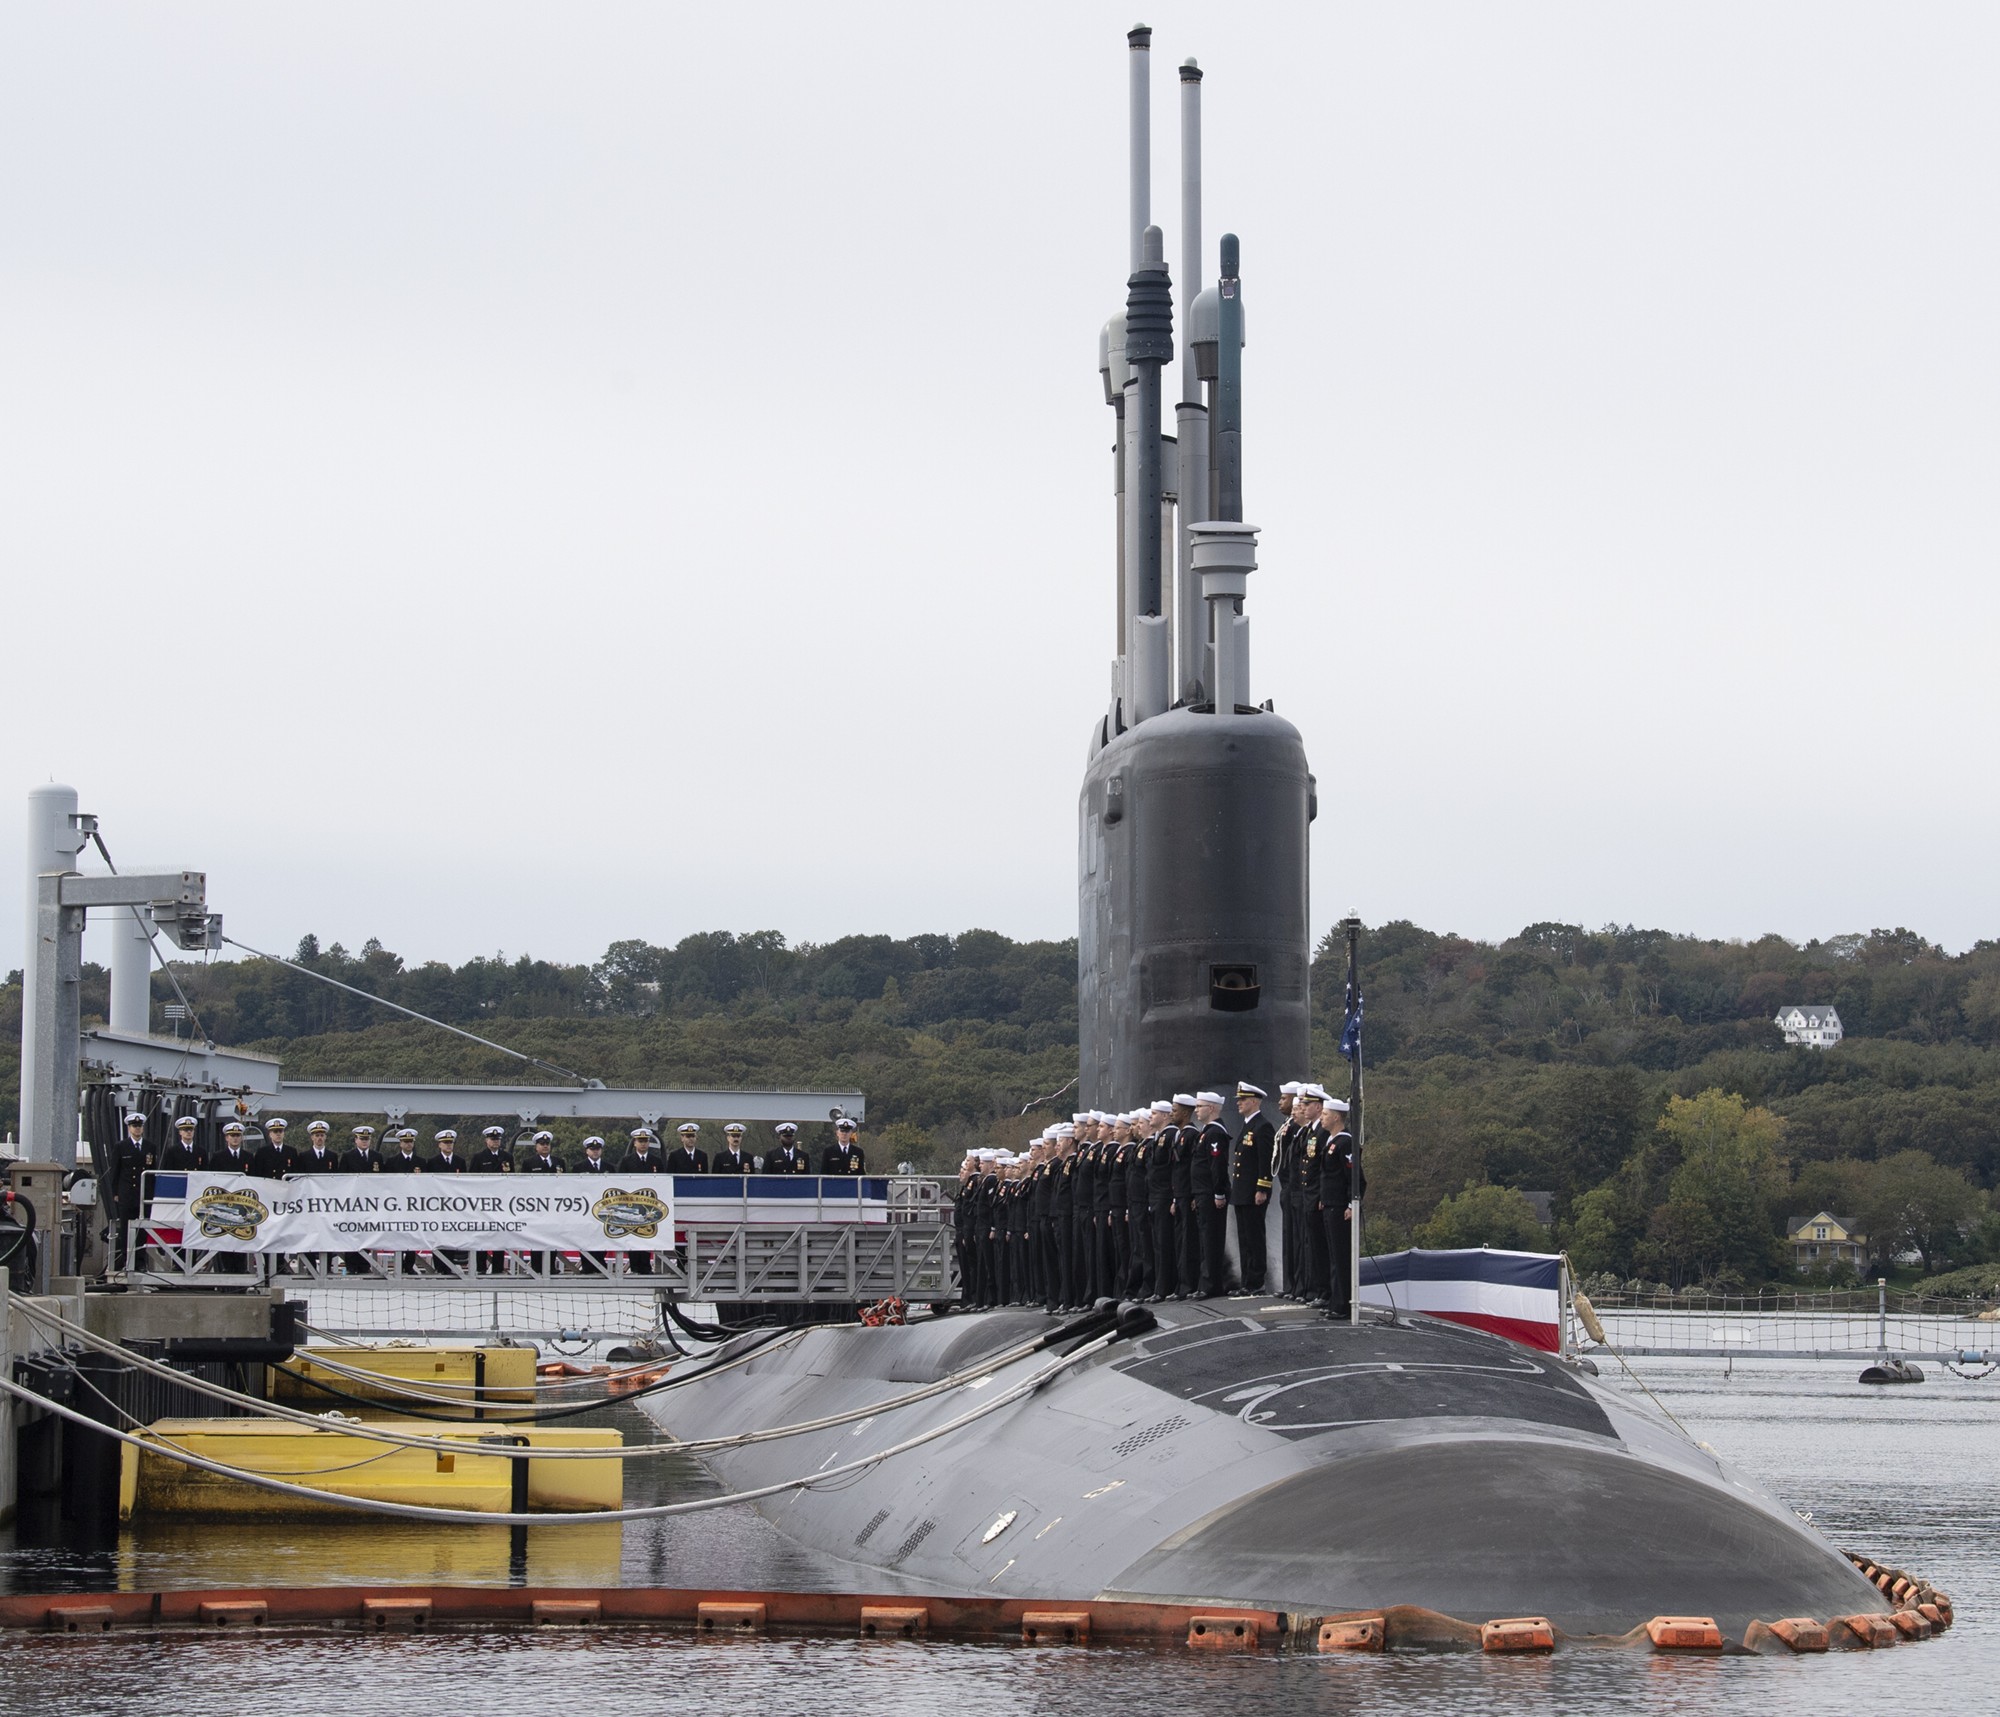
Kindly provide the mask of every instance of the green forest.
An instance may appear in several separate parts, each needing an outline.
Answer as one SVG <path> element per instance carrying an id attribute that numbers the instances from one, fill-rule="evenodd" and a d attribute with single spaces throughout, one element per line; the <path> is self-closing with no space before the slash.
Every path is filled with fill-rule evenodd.
<path id="1" fill-rule="evenodd" d="M 1787 1220 L 1830 1209 L 1870 1237 L 1868 1272 L 1991 1293 L 2000 1273 L 2000 942 L 1953 956 L 1904 928 L 1810 940 L 1713 941 L 1655 930 L 1541 923 L 1497 944 L 1394 922 L 1364 931 L 1370 1251 L 1406 1244 L 1564 1246 L 1586 1278 L 1727 1291 L 1800 1279 L 1784 1240 Z M 853 1088 L 865 1092 L 872 1159 L 946 1171 L 969 1144 L 1016 1145 L 1068 1107 L 1077 1063 L 1076 943 L 961 933 L 792 945 L 776 931 L 698 933 L 670 947 L 619 941 L 591 966 L 520 957 L 412 964 L 371 940 L 356 953 L 304 937 L 294 957 L 310 969 L 610 1084 Z M 202 1031 L 218 1042 L 282 1057 L 288 1076 L 545 1082 L 549 1076 L 265 959 L 176 966 Z M 1340 1089 L 1348 1076 L 1336 1053 L 1345 953 L 1328 938 L 1315 960 L 1312 1076 Z M 1784 1046 L 1772 1017 L 1788 1003 L 1833 1003 L 1847 1038 L 1829 1051 Z M 0 1126 L 14 1122 L 20 1005 L 19 973 L 0 994 Z M 104 974 L 86 972 L 85 1011 L 104 1009 Z M 1189 1081 L 1233 1080 L 1236 1069 L 1188 1069 Z M 1812 1270 L 1809 1285 L 1838 1285 L 1849 1268 Z M 155 1003 L 174 999 L 159 975 Z"/>

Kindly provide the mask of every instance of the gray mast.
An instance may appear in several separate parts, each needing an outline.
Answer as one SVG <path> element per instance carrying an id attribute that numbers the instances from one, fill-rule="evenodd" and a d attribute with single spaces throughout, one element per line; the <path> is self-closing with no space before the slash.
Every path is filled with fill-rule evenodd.
<path id="1" fill-rule="evenodd" d="M 1136 272 L 1145 264 L 1144 233 L 1150 222 L 1150 100 L 1149 91 L 1151 28 L 1139 23 L 1128 32 L 1130 93 L 1129 110 L 1129 202 L 1130 272 Z"/>
<path id="2" fill-rule="evenodd" d="M 1182 213 L 1180 300 L 1183 341 L 1176 444 L 1179 527 L 1176 533 L 1177 569 L 1177 695 L 1181 702 L 1193 702 L 1206 668 L 1204 645 L 1208 632 L 1193 562 L 1189 526 L 1208 517 L 1209 485 L 1208 414 L 1201 401 L 1201 374 L 1193 342 L 1193 302 L 1202 278 L 1201 69 L 1192 57 L 1180 66 L 1181 171 Z"/>
<path id="3" fill-rule="evenodd" d="M 1129 714 L 1135 724 L 1162 713 L 1169 705 L 1170 635 L 1164 606 L 1162 500 L 1164 484 L 1162 430 L 1162 370 L 1173 357 L 1171 284 L 1160 229 L 1149 226 L 1142 236 L 1142 264 L 1130 277 L 1125 321 L 1125 357 L 1132 376 L 1126 390 L 1126 523 L 1129 629 L 1127 638 Z"/>

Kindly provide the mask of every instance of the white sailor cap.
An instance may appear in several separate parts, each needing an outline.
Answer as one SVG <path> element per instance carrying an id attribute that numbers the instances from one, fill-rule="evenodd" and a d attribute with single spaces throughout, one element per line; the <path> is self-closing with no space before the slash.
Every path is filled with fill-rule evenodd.
<path id="1" fill-rule="evenodd" d="M 723 1132 L 730 1135 L 741 1135 L 747 1131 L 744 1123 L 733 1121 L 724 1125 Z"/>
<path id="2" fill-rule="evenodd" d="M 141 1113 L 134 1111 L 126 1115 L 124 1124 L 130 1126 L 135 1124 L 144 1126 L 147 1118 Z"/>
<path id="3" fill-rule="evenodd" d="M 1088 1123 L 1097 1118 L 1093 1112 L 1074 1112 L 1070 1120 L 1073 1125 L 1082 1125 Z"/>
<path id="4" fill-rule="evenodd" d="M 1065 1123 L 1057 1125 L 1056 1132 L 1058 1138 L 1074 1138 L 1076 1129 L 1070 1124 Z"/>
<path id="5" fill-rule="evenodd" d="M 979 1161 L 986 1162 L 995 1160 L 998 1154 L 994 1149 L 980 1149 L 976 1154 Z"/>
<path id="6" fill-rule="evenodd" d="M 843 1115 L 834 1122 L 836 1131 L 843 1132 L 857 1131 L 859 1123 L 852 1117 Z"/>
<path id="7" fill-rule="evenodd" d="M 264 1132 L 268 1134 L 275 1131 L 281 1133 L 287 1130 L 289 1122 L 283 1117 L 274 1117 L 262 1123 Z"/>
<path id="8" fill-rule="evenodd" d="M 1148 1114 L 1171 1114 L 1175 1105 L 1173 1101 L 1165 1099 L 1156 1099 L 1148 1106 Z"/>
<path id="9" fill-rule="evenodd" d="M 242 1135 L 245 1131 L 244 1125 L 240 1121 L 232 1120 L 224 1124 L 221 1130 L 226 1135 Z"/>
<path id="10" fill-rule="evenodd" d="M 482 1137 L 505 1139 L 505 1127 L 495 1124 L 485 1127 L 482 1131 Z"/>
<path id="11" fill-rule="evenodd" d="M 1328 1109 L 1344 1114 L 1350 1112 L 1350 1105 L 1347 1100 L 1339 1098 L 1329 1098 L 1325 1105 Z"/>
<path id="12" fill-rule="evenodd" d="M 697 1123 L 691 1121 L 680 1124 L 676 1130 L 679 1135 L 698 1134 L 700 1129 Z"/>
<path id="13" fill-rule="evenodd" d="M 642 1140 L 650 1142 L 656 1141 L 656 1135 L 650 1127 L 642 1124 L 630 1130 L 629 1136 L 635 1140 Z"/>
<path id="14" fill-rule="evenodd" d="M 1195 1106 L 1200 1099 L 1195 1095 L 1177 1091 L 1172 1098 L 1172 1105 L 1191 1108 Z"/>
<path id="15" fill-rule="evenodd" d="M 1298 1096 L 1304 1088 L 1301 1081 L 1286 1081 L 1280 1085 L 1280 1095 Z"/>
<path id="16" fill-rule="evenodd" d="M 351 1129 L 352 1136 L 373 1138 L 377 1130 L 373 1125 L 363 1123 Z"/>
<path id="17" fill-rule="evenodd" d="M 781 1135 L 795 1135 L 799 1130 L 797 1124 L 787 1121 L 776 1124 L 774 1131 Z"/>
<path id="18" fill-rule="evenodd" d="M 532 1142 L 537 1145 L 547 1143 L 552 1145 L 554 1141 L 554 1134 L 547 1130 L 541 1130 L 534 1133 Z"/>
<path id="19" fill-rule="evenodd" d="M 1302 1085 L 1299 1095 L 1308 1101 L 1313 1102 L 1326 1103 L 1328 1095 L 1322 1086 L 1314 1082 L 1307 1082 Z"/>
<path id="20" fill-rule="evenodd" d="M 594 1149 L 601 1151 L 605 1146 L 605 1142 L 600 1136 L 587 1136 L 583 1141 L 583 1148 L 587 1151 Z"/>
<path id="21" fill-rule="evenodd" d="M 193 1129 L 199 1124 L 194 1116 L 182 1116 L 176 1120 L 175 1125 L 177 1129 Z"/>
<path id="22" fill-rule="evenodd" d="M 323 1134 L 330 1132 L 330 1125 L 323 1119 L 316 1119 L 309 1123 L 307 1129 L 308 1133 Z"/>
<path id="23" fill-rule="evenodd" d="M 419 1138 L 417 1130 L 411 1127 L 403 1127 L 398 1134 L 398 1138 L 414 1142 Z"/>
<path id="24" fill-rule="evenodd" d="M 1196 1103 L 1220 1106 L 1223 1102 L 1222 1096 L 1218 1093 L 1211 1090 L 1202 1090 L 1196 1094 Z"/>
<path id="25" fill-rule="evenodd" d="M 456 1143 L 458 1136 L 456 1130 L 451 1128 L 445 1128 L 434 1132 L 434 1142 L 440 1143 L 449 1142 Z"/>
<path id="26" fill-rule="evenodd" d="M 1238 1097 L 1251 1097 L 1263 1099 L 1268 1095 L 1263 1089 L 1247 1081 L 1239 1081 L 1234 1094 Z"/>

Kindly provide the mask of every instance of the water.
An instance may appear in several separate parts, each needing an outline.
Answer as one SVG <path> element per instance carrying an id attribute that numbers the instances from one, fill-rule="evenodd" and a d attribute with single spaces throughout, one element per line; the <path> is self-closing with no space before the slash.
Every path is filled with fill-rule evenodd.
<path id="1" fill-rule="evenodd" d="M 1832 1541 L 1930 1578 L 1957 1601 L 1960 1625 L 1938 1641 L 1881 1652 L 1789 1659 L 1685 1659 L 1578 1649 L 1535 1660 L 1459 1656 L 1204 1656 L 1170 1646 L 1073 1648 L 788 1638 L 712 1641 L 673 1632 L 379 1636 L 321 1634 L 63 1638 L 17 1635 L 0 1654 L 0 1712 L 39 1712 L 60 1686 L 67 1711 L 154 1714 L 167 1696 L 177 1717 L 302 1710 L 363 1714 L 433 1707 L 527 1711 L 643 1698 L 648 1709 L 787 1713 L 1090 1712 L 1155 1717 L 1170 1701 L 1206 1709 L 1463 1717 L 1527 1708 L 1697 1717 L 1752 1709 L 1780 1717 L 1843 1709 L 1991 1710 L 2000 1667 L 2000 1482 L 1992 1457 L 2000 1414 L 2000 1382 L 1964 1383 L 1937 1369 L 1923 1386 L 1874 1390 L 1855 1383 L 1856 1362 L 1723 1362 L 1646 1360 L 1640 1373 L 1688 1430 L 1813 1519 Z M 855 1583 L 850 1567 L 792 1546 L 749 1509 L 732 1509 L 666 1521 L 530 1531 L 525 1563 L 510 1556 L 507 1535 L 376 1524 L 349 1529 L 187 1527 L 129 1532 L 101 1550 L 32 1550 L 0 1538 L 0 1582 L 14 1590 L 382 1581 L 842 1587 Z M 666 1500 L 714 1489 L 689 1462 L 635 1463 L 628 1500 Z M 606 1413 L 635 1437 L 650 1429 L 629 1405 Z M 889 1577 L 870 1572 L 870 1588 L 894 1589 Z"/>

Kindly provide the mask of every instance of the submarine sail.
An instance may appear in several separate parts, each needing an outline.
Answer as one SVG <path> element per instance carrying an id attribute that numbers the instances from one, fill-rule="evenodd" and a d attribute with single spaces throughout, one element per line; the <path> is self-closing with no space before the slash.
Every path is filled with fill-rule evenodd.
<path id="1" fill-rule="evenodd" d="M 1200 70 L 1191 60 L 1180 68 L 1183 196 L 1181 393 L 1173 441 L 1163 436 L 1162 395 L 1174 358 L 1173 290 L 1159 229 L 1149 223 L 1150 127 L 1146 73 L 1151 31 L 1131 31 L 1131 267 L 1125 307 L 1100 334 L 1100 376 L 1117 425 L 1113 487 L 1118 500 L 1118 626 L 1110 705 L 1094 728 L 1078 810 L 1080 1094 L 1083 1107 L 1120 1110 L 1178 1089 L 1247 1079 L 1270 1090 L 1307 1066 L 1310 1012 L 1309 827 L 1316 811 L 1314 782 L 1297 728 L 1252 698 L 1246 592 L 1258 531 L 1243 522 L 1242 453 L 1243 302 L 1238 239 L 1224 235 L 1215 285 L 1201 291 Z"/>

